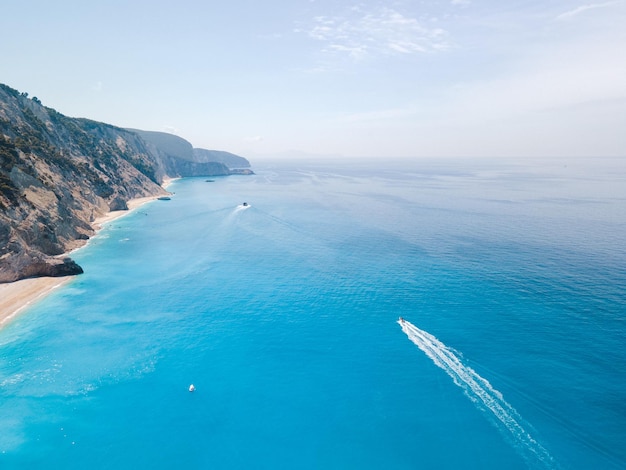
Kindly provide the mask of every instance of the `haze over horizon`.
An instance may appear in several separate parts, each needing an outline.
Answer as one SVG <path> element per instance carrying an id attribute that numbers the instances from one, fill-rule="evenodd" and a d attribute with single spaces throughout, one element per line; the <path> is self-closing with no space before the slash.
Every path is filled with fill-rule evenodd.
<path id="1" fill-rule="evenodd" d="M 444 1 L 369 1 L 355 2 L 320 0 L 253 2 L 238 0 L 226 3 L 190 1 L 170 2 L 97 2 L 24 0 L 3 5 L 0 34 L 4 49 L 0 82 L 39 98 L 43 104 L 71 117 L 84 117 L 120 126 L 175 133 L 199 147 L 224 150 L 248 157 L 285 154 L 416 157 L 421 156 L 626 156 L 626 0 L 587 2 L 557 0 L 544 2 Z"/>

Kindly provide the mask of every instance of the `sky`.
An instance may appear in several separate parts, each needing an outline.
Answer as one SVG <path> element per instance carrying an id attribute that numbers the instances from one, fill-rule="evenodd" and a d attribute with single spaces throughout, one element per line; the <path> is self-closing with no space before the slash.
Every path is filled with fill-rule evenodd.
<path id="1" fill-rule="evenodd" d="M 84 117 L 120 126 L 175 133 L 198 147 L 229 151 L 252 159 L 277 156 L 436 157 L 527 156 L 531 157 L 626 156 L 626 0 L 533 0 L 359 1 L 329 0 L 203 0 L 108 0 L 5 0 L 0 17 L 0 82 L 39 98 L 43 104 L 71 117 Z"/>

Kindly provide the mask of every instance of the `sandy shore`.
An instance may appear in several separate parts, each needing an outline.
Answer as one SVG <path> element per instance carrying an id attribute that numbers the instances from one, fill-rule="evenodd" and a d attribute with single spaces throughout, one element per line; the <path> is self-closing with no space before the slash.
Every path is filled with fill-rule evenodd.
<path id="1" fill-rule="evenodd" d="M 70 281 L 73 276 L 59 278 L 45 277 L 21 280 L 16 282 L 0 284 L 0 327 L 5 326 L 8 322 L 14 318 L 23 310 L 48 294 L 55 289 Z"/>
<path id="2" fill-rule="evenodd" d="M 27 279 L 5 284 L 0 284 L 0 328 L 4 326 L 24 310 L 57 288 L 73 279 L 73 275 L 68 277 L 56 278 L 46 277 Z M 91 225 L 97 230 L 102 229 L 102 225 L 130 213 L 135 209 L 148 202 L 156 199 L 160 196 L 153 196 L 134 199 L 127 203 L 129 209 L 121 211 L 112 211 L 96 219 Z M 175 179 L 166 179 L 162 185 L 165 189 Z"/>
<path id="3" fill-rule="evenodd" d="M 107 223 L 118 218 L 126 215 L 130 213 L 135 209 L 139 207 L 147 202 L 152 201 L 158 198 L 160 196 L 151 196 L 149 197 L 139 198 L 131 200 L 127 203 L 128 210 L 111 211 L 100 217 L 95 219 L 92 225 L 96 230 L 101 229 L 103 224 Z"/>

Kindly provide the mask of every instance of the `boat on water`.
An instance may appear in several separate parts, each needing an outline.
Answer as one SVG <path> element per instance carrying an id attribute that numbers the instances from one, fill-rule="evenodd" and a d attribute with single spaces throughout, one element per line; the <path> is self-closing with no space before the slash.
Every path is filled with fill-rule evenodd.
<path id="1" fill-rule="evenodd" d="M 193 392 L 195 391 L 195 387 L 192 383 L 189 387 L 189 392 Z"/>
<path id="2" fill-rule="evenodd" d="M 245 207 L 247 207 L 249 204 L 247 202 L 243 202 L 242 206 Z"/>

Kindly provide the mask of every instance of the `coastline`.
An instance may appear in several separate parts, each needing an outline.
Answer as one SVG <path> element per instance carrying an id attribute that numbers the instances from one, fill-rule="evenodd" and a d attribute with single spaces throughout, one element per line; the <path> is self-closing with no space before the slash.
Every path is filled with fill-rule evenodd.
<path id="1" fill-rule="evenodd" d="M 122 217 L 129 214 L 134 210 L 146 203 L 152 201 L 156 199 L 161 196 L 149 196 L 145 197 L 133 199 L 127 202 L 128 209 L 124 210 L 112 211 L 108 212 L 102 216 L 95 219 L 92 223 L 93 228 L 97 231 L 101 230 L 103 225 L 118 218 Z"/>
<path id="2" fill-rule="evenodd" d="M 70 281 L 75 276 L 67 276 L 65 277 L 43 277 L 24 279 L 10 283 L 0 284 L 0 329 L 4 327 L 24 310 L 56 289 Z"/>
<path id="3" fill-rule="evenodd" d="M 9 283 L 0 284 L 0 329 L 4 327 L 26 309 L 49 294 L 56 289 L 71 281 L 76 276 L 68 276 L 64 277 L 43 277 L 24 279 Z M 128 210 L 111 211 L 93 220 L 92 225 L 97 234 L 102 228 L 104 224 L 129 214 L 134 210 L 146 203 L 161 197 L 157 195 L 133 199 L 127 202 Z M 165 189 L 177 178 L 166 178 L 161 186 Z M 85 246 L 88 242 L 72 249 L 60 257 L 64 257 Z"/>

